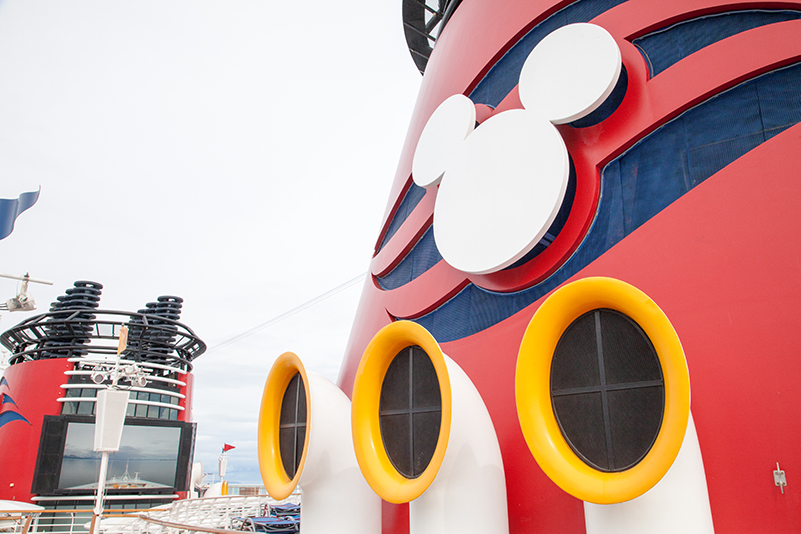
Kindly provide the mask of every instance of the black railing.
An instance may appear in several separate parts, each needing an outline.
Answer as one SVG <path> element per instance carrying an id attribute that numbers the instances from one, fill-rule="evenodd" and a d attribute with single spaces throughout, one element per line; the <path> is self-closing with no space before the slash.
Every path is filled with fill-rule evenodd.
<path id="1" fill-rule="evenodd" d="M 67 312 L 63 309 L 30 318 L 0 334 L 0 343 L 13 353 L 8 363 L 14 365 L 25 361 L 56 358 L 116 355 L 121 326 L 129 327 L 128 347 L 120 356 L 124 360 L 162 364 L 188 371 L 192 368 L 191 362 L 206 351 L 206 345 L 188 327 L 163 315 L 91 309 L 91 315 L 84 310 L 71 310 Z"/>
<path id="2" fill-rule="evenodd" d="M 437 38 L 461 0 L 403 0 L 402 7 L 402 12 L 405 38 L 413 59 L 420 73 L 424 73 L 429 58 Z"/>

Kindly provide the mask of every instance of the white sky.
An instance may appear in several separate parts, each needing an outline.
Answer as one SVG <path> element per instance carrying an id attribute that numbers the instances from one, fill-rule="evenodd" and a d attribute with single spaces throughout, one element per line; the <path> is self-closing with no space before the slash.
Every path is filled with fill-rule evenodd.
<path id="1" fill-rule="evenodd" d="M 105 284 L 100 308 L 135 311 L 162 294 L 184 297 L 182 320 L 211 347 L 316 297 L 367 270 L 421 78 L 406 47 L 402 31 L 401 0 L 356 4 L 321 0 L 281 2 L 277 1 L 130 0 L 126 1 L 0 0 L 0 199 L 42 187 L 39 202 L 18 218 L 15 231 L 0 243 L 0 271 L 52 280 L 55 286 L 32 286 L 40 313 L 75 280 L 88 279 Z M 195 418 L 199 426 L 194 460 L 203 460 L 206 473 L 214 470 L 223 442 L 232 444 L 227 477 L 231 482 L 257 483 L 256 426 L 262 389 L 273 360 L 285 350 L 297 352 L 309 369 L 335 381 L 361 289 L 360 283 L 321 303 L 239 342 L 196 359 Z M 0 329 L 7 329 L 32 314 L 3 314 Z M 14 281 L 0 279 L 0 299 L 12 297 L 17 286 Z"/>

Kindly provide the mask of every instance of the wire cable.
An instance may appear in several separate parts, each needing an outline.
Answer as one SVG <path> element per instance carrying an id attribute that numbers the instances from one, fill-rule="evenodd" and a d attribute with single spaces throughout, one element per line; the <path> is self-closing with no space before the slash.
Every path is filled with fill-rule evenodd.
<path id="1" fill-rule="evenodd" d="M 350 280 L 288 311 L 235 336 L 212 347 L 205 353 L 208 354 L 228 346 L 254 334 L 300 312 L 332 296 L 357 283 L 365 279 L 367 271 Z"/>

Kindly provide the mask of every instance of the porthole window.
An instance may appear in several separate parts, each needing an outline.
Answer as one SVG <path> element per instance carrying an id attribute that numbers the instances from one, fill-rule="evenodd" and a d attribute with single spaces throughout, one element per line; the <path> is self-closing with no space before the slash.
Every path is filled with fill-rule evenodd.
<path id="1" fill-rule="evenodd" d="M 656 303 L 640 290 L 620 280 L 602 277 L 590 277 L 571 282 L 555 291 L 539 306 L 528 326 L 521 342 L 515 377 L 515 393 L 518 416 L 525 440 L 535 459 L 549 478 L 568 493 L 582 500 L 598 504 L 614 504 L 634 499 L 652 488 L 665 474 L 676 459 L 685 435 L 689 416 L 690 392 L 688 370 L 681 343 L 669 320 Z"/>
<path id="2" fill-rule="evenodd" d="M 561 433 L 573 451 L 588 465 L 605 472 L 618 472 L 627 470 L 640 462 L 651 449 L 660 429 L 664 413 L 665 399 L 664 379 L 658 357 L 652 343 L 639 325 L 626 315 L 611 309 L 595 309 L 580 316 L 567 327 L 556 347 L 551 366 L 550 392 L 553 408 Z"/>
<path id="3" fill-rule="evenodd" d="M 260 407 L 258 426 L 258 449 L 259 469 L 267 491 L 273 499 L 280 500 L 287 498 L 295 489 L 303 471 L 309 447 L 310 431 L 313 420 L 311 399 L 313 379 L 310 381 L 302 363 L 296 354 L 287 351 L 277 358 L 271 369 L 265 385 Z"/>
<path id="4" fill-rule="evenodd" d="M 442 406 L 439 382 L 434 366 L 425 351 L 420 346 L 412 346 L 403 349 L 394 357 L 385 374 L 381 389 L 379 409 L 379 420 L 382 438 L 388 456 L 394 467 L 406 478 L 415 479 L 423 473 L 431 461 L 439 439 L 442 415 Z"/>
<path id="5" fill-rule="evenodd" d="M 306 395 L 304 383 L 299 372 L 294 374 L 284 393 L 281 407 L 279 429 L 279 446 L 282 463 L 287 475 L 290 479 L 294 478 L 302 457 L 306 433 Z"/>
<path id="6" fill-rule="evenodd" d="M 385 501 L 398 504 L 409 502 L 421 496 L 435 479 L 444 459 L 450 437 L 452 409 L 451 386 L 446 358 L 435 339 L 425 328 L 411 321 L 396 321 L 384 327 L 375 335 L 366 348 L 358 369 L 353 387 L 352 406 L 352 434 L 355 454 L 361 470 L 368 484 Z"/>

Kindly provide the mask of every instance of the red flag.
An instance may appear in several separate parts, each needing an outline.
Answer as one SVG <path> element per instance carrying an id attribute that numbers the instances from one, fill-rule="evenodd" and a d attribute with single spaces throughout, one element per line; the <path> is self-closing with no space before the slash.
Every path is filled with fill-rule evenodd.
<path id="1" fill-rule="evenodd" d="M 222 452 L 224 453 L 230 450 L 235 448 L 235 446 L 227 444 L 224 444 Z"/>

